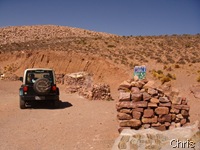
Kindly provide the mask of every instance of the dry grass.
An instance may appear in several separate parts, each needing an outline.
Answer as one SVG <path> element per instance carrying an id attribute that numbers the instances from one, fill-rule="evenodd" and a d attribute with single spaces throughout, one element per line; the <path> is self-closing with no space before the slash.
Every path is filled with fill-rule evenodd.
<path id="1" fill-rule="evenodd" d="M 163 85 L 165 82 L 168 82 L 172 80 L 176 80 L 176 76 L 177 75 L 168 73 L 165 75 L 162 70 L 156 70 L 158 71 L 155 70 L 150 71 L 152 72 L 153 77 L 154 77 L 160 80 Z"/>

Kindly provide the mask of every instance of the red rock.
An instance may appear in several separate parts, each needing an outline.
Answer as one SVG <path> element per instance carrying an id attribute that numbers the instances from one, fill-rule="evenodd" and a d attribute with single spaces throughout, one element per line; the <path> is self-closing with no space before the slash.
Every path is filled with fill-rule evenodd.
<path id="1" fill-rule="evenodd" d="M 185 110 L 189 110 L 190 108 L 190 106 L 188 105 L 182 105 L 182 109 Z"/>
<path id="2" fill-rule="evenodd" d="M 172 107 L 170 110 L 171 113 L 173 113 L 177 114 L 181 111 L 178 109 L 176 109 Z"/>
<path id="3" fill-rule="evenodd" d="M 137 106 L 135 107 L 140 107 L 144 108 L 147 107 L 147 103 L 148 105 L 147 101 L 140 101 L 136 102 L 132 102 Z"/>
<path id="4" fill-rule="evenodd" d="M 141 121 L 136 119 L 133 119 L 129 120 L 124 120 L 120 121 L 120 125 L 119 123 L 120 127 L 126 127 L 139 128 L 141 125 Z"/>
<path id="5" fill-rule="evenodd" d="M 157 127 L 153 127 L 153 128 L 161 131 L 165 131 L 166 130 L 166 126 L 165 125 L 161 125 Z"/>
<path id="6" fill-rule="evenodd" d="M 171 107 L 171 102 L 166 102 L 168 103 L 159 103 L 159 106 L 162 107 Z"/>
<path id="7" fill-rule="evenodd" d="M 142 99 L 142 93 L 131 93 L 131 99 L 133 102 L 136 101 L 141 101 Z"/>
<path id="8" fill-rule="evenodd" d="M 149 81 L 142 87 L 145 89 L 151 88 L 155 88 L 155 84 L 154 86 L 155 82 L 153 81 Z"/>
<path id="9" fill-rule="evenodd" d="M 185 119 L 181 119 L 180 124 L 182 125 L 186 124 L 187 120 L 184 118 Z"/>
<path id="10" fill-rule="evenodd" d="M 151 126 L 153 127 L 157 127 L 161 125 L 161 123 L 159 122 L 155 123 L 152 123 Z"/>
<path id="11" fill-rule="evenodd" d="M 145 83 L 139 80 L 139 82 L 138 80 L 135 84 L 135 86 L 141 89 Z"/>
<path id="12" fill-rule="evenodd" d="M 160 97 L 159 100 L 159 102 L 164 103 L 168 103 L 169 101 L 170 100 L 166 97 Z"/>
<path id="13" fill-rule="evenodd" d="M 150 95 L 146 92 L 144 92 L 143 95 L 143 100 L 145 101 L 149 101 L 151 99 L 151 95 Z"/>
<path id="14" fill-rule="evenodd" d="M 159 115 L 162 115 L 170 113 L 169 112 L 169 108 L 167 107 L 159 107 L 155 109 L 155 113 Z"/>
<path id="15" fill-rule="evenodd" d="M 148 88 L 148 91 L 147 92 L 151 95 L 157 95 L 158 93 L 158 91 L 152 88 Z"/>
<path id="16" fill-rule="evenodd" d="M 119 95 L 119 101 L 130 101 L 131 100 L 130 95 L 130 93 L 128 92 L 120 92 Z"/>
<path id="17" fill-rule="evenodd" d="M 181 119 L 183 119 L 183 118 L 182 114 L 179 114 L 175 116 L 178 118 Z"/>
<path id="18" fill-rule="evenodd" d="M 122 113 L 118 113 L 117 116 L 118 119 L 121 120 L 128 120 L 132 119 L 132 116 L 130 114 Z"/>
<path id="19" fill-rule="evenodd" d="M 180 104 L 184 105 L 187 105 L 188 101 L 186 98 L 182 98 L 182 103 Z"/>
<path id="20" fill-rule="evenodd" d="M 149 102 L 148 105 L 148 107 L 155 108 L 158 106 L 156 105 L 158 104 Z"/>
<path id="21" fill-rule="evenodd" d="M 131 114 L 132 113 L 132 109 L 120 109 L 119 112 L 124 113 Z"/>
<path id="22" fill-rule="evenodd" d="M 137 87 L 132 87 L 131 89 L 131 93 L 135 94 L 136 93 L 140 93 L 140 89 Z"/>
<path id="23" fill-rule="evenodd" d="M 157 116 L 152 117 L 154 118 L 146 118 L 142 117 L 142 123 L 148 123 L 146 124 L 151 123 L 157 123 Z"/>
<path id="24" fill-rule="evenodd" d="M 154 116 L 154 112 L 153 109 L 145 109 L 144 112 L 143 117 L 150 118 Z"/>
<path id="25" fill-rule="evenodd" d="M 118 90 L 130 90 L 131 86 L 131 84 L 127 81 L 123 81 L 125 82 L 122 82 L 119 86 Z"/>
<path id="26" fill-rule="evenodd" d="M 179 109 L 188 110 L 191 108 L 187 105 L 172 105 L 172 109 L 173 108 L 181 110 Z"/>
<path id="27" fill-rule="evenodd" d="M 119 110 L 123 108 L 136 108 L 136 104 L 130 101 L 131 102 L 127 101 L 122 101 L 124 102 L 117 102 L 116 105 L 117 110 Z"/>
<path id="28" fill-rule="evenodd" d="M 151 98 L 150 102 L 153 103 L 157 103 L 155 104 L 159 103 L 159 99 L 155 98 Z"/>
<path id="29" fill-rule="evenodd" d="M 181 110 L 181 113 L 184 118 L 185 118 L 189 117 L 189 111 L 187 110 Z"/>
<path id="30" fill-rule="evenodd" d="M 140 120 L 141 116 L 141 112 L 140 112 L 133 110 L 132 115 L 134 119 L 136 119 Z"/>
<path id="31" fill-rule="evenodd" d="M 133 110 L 143 113 L 144 112 L 144 108 L 141 108 L 137 107 Z"/>
<path id="32" fill-rule="evenodd" d="M 167 115 L 163 115 L 158 118 L 158 122 L 162 123 L 167 122 L 171 122 L 172 119 L 171 114 L 165 114 Z"/>
<path id="33" fill-rule="evenodd" d="M 176 115 L 175 114 L 171 114 L 171 120 L 174 121 L 175 121 L 176 117 Z"/>

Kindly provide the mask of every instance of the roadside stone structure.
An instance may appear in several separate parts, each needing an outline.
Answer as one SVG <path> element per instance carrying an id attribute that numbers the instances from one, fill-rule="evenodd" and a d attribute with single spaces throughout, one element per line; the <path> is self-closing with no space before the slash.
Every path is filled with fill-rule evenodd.
<path id="1" fill-rule="evenodd" d="M 189 121 L 189 111 L 190 107 L 188 105 L 188 100 L 185 98 L 180 96 L 178 90 L 165 86 L 158 88 L 154 86 L 154 81 L 141 80 L 135 79 L 125 81 L 121 83 L 118 89 L 119 91 L 119 98 L 116 104 L 117 113 L 117 117 L 119 122 L 119 132 L 126 128 L 135 129 L 141 129 L 154 128 L 162 131 L 178 127 L 183 126 Z"/>
<path id="2" fill-rule="evenodd" d="M 68 93 L 77 93 L 87 99 L 92 100 L 106 100 L 108 101 L 113 100 L 111 96 L 110 90 L 110 86 L 107 84 L 99 84 L 101 83 L 95 84 L 93 82 L 93 76 L 90 74 L 86 72 L 76 72 L 78 73 L 65 74 L 67 75 L 61 74 L 57 74 L 56 79 L 58 80 L 56 80 L 58 84 L 64 84 L 65 86 L 65 92 Z"/>

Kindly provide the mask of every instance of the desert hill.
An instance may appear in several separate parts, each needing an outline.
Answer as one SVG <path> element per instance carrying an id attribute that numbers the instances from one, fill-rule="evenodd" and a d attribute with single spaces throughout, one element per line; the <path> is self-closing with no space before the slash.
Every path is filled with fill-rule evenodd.
<path id="1" fill-rule="evenodd" d="M 120 36 L 81 29 L 69 27 L 47 25 L 37 26 L 20 26 L 0 28 L 0 73 L 4 73 L 7 75 L 13 73 L 19 76 L 22 76 L 24 69 L 31 67 L 47 67 L 55 69 L 58 74 L 63 73 L 63 74 L 81 71 L 86 71 L 94 75 L 94 80 L 97 82 L 103 82 L 109 84 L 114 98 L 116 98 L 118 85 L 123 81 L 133 76 L 133 67 L 137 65 L 147 65 L 147 78 L 156 80 L 156 81 L 164 83 L 170 81 L 171 86 L 178 88 L 183 96 L 189 97 L 191 100 L 193 114 L 195 114 L 195 110 L 198 110 L 198 102 L 191 93 L 190 87 L 200 83 L 200 34 L 194 35 L 172 35 L 150 36 Z M 200 116 L 196 114 L 198 119 L 200 120 Z M 194 120 L 195 116 L 191 119 Z"/>
<path id="2" fill-rule="evenodd" d="M 67 73 L 79 71 L 87 71 L 94 74 L 96 81 L 105 82 L 115 86 L 122 81 L 132 76 L 133 67 L 137 65 L 146 65 L 148 69 L 148 77 L 153 78 L 159 78 L 159 74 L 156 74 L 158 69 L 162 74 L 169 74 L 175 79 L 171 80 L 179 87 L 183 87 L 182 84 L 188 85 L 186 82 L 190 81 L 189 85 L 198 83 L 197 81 L 200 75 L 199 73 L 200 67 L 200 34 L 194 35 L 172 35 L 150 36 L 120 36 L 104 33 L 69 27 L 48 25 L 40 25 L 36 26 L 19 26 L 0 28 L 0 58 L 1 64 L 0 66 L 1 72 L 12 72 L 20 76 L 26 67 L 50 67 L 55 69 L 57 73 Z"/>

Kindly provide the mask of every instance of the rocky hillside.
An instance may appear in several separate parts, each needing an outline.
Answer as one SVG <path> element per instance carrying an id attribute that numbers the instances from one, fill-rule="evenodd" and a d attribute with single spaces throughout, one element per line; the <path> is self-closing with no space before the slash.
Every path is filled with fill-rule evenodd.
<path id="1" fill-rule="evenodd" d="M 199 63 L 200 61 L 199 54 L 200 56 L 200 34 L 196 35 L 175 35 L 167 36 L 169 35 L 159 36 L 118 36 L 105 33 L 101 33 L 82 29 L 68 27 L 47 25 L 48 26 L 26 26 L 12 27 L 0 28 L 0 50 L 1 52 L 17 50 L 45 50 L 68 51 L 74 51 L 91 54 L 96 54 L 101 57 L 105 59 L 111 60 L 117 64 L 122 64 L 130 66 L 131 68 L 135 65 L 139 63 L 147 63 L 150 61 L 154 61 L 158 63 L 165 64 L 174 64 Z"/>
<path id="2" fill-rule="evenodd" d="M 41 26 L 25 26 L 0 28 L 0 72 L 11 72 L 20 75 L 26 67 L 47 67 L 54 68 L 59 73 L 69 73 L 79 71 L 87 71 L 93 74 L 96 80 L 108 83 L 116 87 L 122 81 L 132 76 L 133 72 L 133 67 L 137 65 L 146 65 L 148 72 L 147 76 L 158 80 L 162 80 L 163 83 L 172 80 L 176 86 L 181 88 L 185 85 L 190 85 L 200 82 L 200 34 L 194 35 L 173 35 L 151 36 L 119 36 L 105 33 L 101 33 L 77 28 L 48 25 Z"/>

